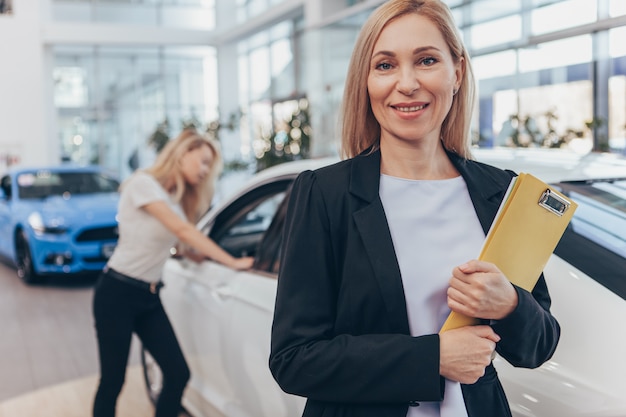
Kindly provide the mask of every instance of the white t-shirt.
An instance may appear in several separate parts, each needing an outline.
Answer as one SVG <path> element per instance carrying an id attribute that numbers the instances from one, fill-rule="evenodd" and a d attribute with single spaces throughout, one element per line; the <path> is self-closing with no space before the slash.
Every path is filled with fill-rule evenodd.
<path id="1" fill-rule="evenodd" d="M 410 180 L 382 175 L 379 192 L 387 218 L 402 277 L 411 336 L 437 334 L 450 311 L 447 305 L 447 287 L 454 267 L 477 257 L 485 237 L 462 177 L 442 180 Z M 468 417 L 459 383 L 446 380 L 443 402 L 420 402 L 420 407 L 409 407 L 407 417 Z"/>
<path id="2" fill-rule="evenodd" d="M 171 197 L 155 178 L 146 172 L 138 171 L 126 180 L 122 187 L 117 216 L 119 231 L 119 237 L 117 247 L 108 262 L 108 266 L 123 274 L 150 282 L 156 282 L 160 280 L 163 266 L 170 255 L 170 250 L 177 241 L 176 236 L 154 217 L 141 208 L 151 202 L 162 201 L 167 203 L 170 208 L 182 218 L 185 219 L 184 213 L 180 205 L 174 202 Z"/>

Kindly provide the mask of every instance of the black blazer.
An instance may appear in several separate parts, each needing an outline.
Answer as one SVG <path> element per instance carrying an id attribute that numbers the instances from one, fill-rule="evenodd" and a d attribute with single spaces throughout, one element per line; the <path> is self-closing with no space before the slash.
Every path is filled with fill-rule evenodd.
<path id="1" fill-rule="evenodd" d="M 318 170 L 303 172 L 295 181 L 290 199 L 284 233 L 284 245 L 279 276 L 271 343 L 270 368 L 276 380 L 284 391 L 309 398 L 303 416 L 405 417 L 408 407 L 423 401 L 440 401 L 443 397 L 443 380 L 439 373 L 439 338 L 437 334 L 418 337 L 410 336 L 405 300 L 400 272 L 387 222 L 379 195 L 380 151 L 375 151 Z M 498 353 L 515 366 L 531 368 L 539 366 L 551 357 L 557 345 L 561 328 L 549 311 L 550 299 L 545 281 L 542 276 L 531 294 L 516 287 L 519 298 L 518 308 L 506 318 L 491 325 L 502 338 L 497 347 Z M 464 179 L 482 228 L 487 232 L 510 181 L 515 174 L 448 153 L 449 157 Z M 469 417 L 510 416 L 508 404 L 494 367 L 490 365 L 481 379 L 474 385 L 461 385 Z"/>

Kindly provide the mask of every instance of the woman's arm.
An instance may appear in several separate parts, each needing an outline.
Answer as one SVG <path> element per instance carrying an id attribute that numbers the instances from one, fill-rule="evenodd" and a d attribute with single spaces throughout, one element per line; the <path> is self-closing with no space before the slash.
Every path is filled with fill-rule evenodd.
<path id="1" fill-rule="evenodd" d="M 512 284 L 494 264 L 473 260 L 454 269 L 448 292 L 448 305 L 452 310 L 471 317 L 476 317 L 491 321 L 493 330 L 502 338 L 498 343 L 498 352 L 514 366 L 533 368 L 539 366 L 551 357 L 558 343 L 560 332 L 558 321 L 549 313 L 550 297 L 543 276 L 538 282 L 532 294 Z"/>
<path id="2" fill-rule="evenodd" d="M 248 257 L 236 258 L 232 256 L 218 245 L 214 241 L 203 234 L 191 223 L 183 219 L 177 214 L 163 201 L 155 201 L 142 206 L 143 209 L 158 220 L 182 242 L 192 247 L 203 255 L 229 267 L 240 270 L 251 268 L 253 261 L 253 257 Z"/>
<path id="3" fill-rule="evenodd" d="M 535 368 L 540 366 L 551 358 L 557 347 L 560 336 L 560 325 L 550 311 L 551 300 L 545 280 L 542 274 L 531 293 L 519 287 L 515 287 L 518 297 L 518 303 L 514 311 L 503 319 L 494 321 L 491 326 L 502 339 L 498 344 L 497 349 L 498 353 L 514 366 L 528 368 Z"/>

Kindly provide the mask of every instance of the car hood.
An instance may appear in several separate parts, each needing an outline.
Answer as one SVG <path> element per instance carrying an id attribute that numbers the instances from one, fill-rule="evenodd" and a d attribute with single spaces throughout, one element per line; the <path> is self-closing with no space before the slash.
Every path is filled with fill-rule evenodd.
<path id="1" fill-rule="evenodd" d="M 24 200 L 20 202 L 20 207 L 16 207 L 16 211 L 19 211 L 26 219 L 32 212 L 38 212 L 41 216 L 45 224 L 53 223 L 59 226 L 68 226 L 72 224 L 94 223 L 109 223 L 115 220 L 119 198 L 118 193 L 100 193 L 102 194 L 79 195 L 66 198 L 59 196 L 54 196 L 40 200 Z"/>

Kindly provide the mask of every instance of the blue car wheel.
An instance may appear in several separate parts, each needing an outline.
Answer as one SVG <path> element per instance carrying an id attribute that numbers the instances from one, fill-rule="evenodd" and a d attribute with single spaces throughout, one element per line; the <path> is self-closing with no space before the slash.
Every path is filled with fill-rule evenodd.
<path id="1" fill-rule="evenodd" d="M 37 282 L 40 278 L 35 269 L 30 249 L 27 238 L 23 231 L 18 234 L 16 241 L 16 254 L 17 274 L 19 278 L 27 284 L 31 284 Z"/>

